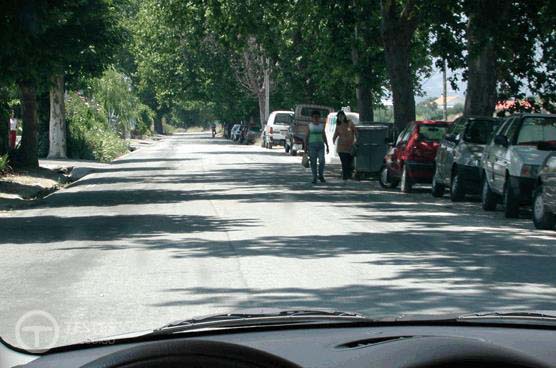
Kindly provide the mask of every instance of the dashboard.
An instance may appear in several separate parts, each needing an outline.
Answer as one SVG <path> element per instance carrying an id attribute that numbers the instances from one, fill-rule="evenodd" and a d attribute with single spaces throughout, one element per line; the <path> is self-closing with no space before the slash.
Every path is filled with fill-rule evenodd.
<path id="1" fill-rule="evenodd" d="M 256 329 L 248 328 L 230 333 L 222 331 L 200 332 L 165 336 L 163 340 L 128 343 L 117 342 L 111 345 L 92 345 L 81 349 L 53 352 L 39 357 L 23 354 L 18 354 L 19 367 L 32 368 L 44 367 L 71 368 L 86 366 L 104 357 L 131 350 L 147 350 L 158 344 L 169 342 L 175 344 L 199 341 L 230 344 L 255 349 L 283 359 L 294 366 L 307 367 L 407 367 L 432 366 L 450 360 L 443 360 L 443 356 L 476 357 L 492 354 L 500 354 L 519 366 L 556 367 L 556 329 L 539 328 L 488 326 L 431 326 L 425 325 L 393 326 L 343 327 L 274 328 Z M 0 368 L 8 367 L 7 360 L 0 357 Z M 6 357 L 6 348 L 0 352 Z M 483 366 L 501 366 L 496 363 Z"/>

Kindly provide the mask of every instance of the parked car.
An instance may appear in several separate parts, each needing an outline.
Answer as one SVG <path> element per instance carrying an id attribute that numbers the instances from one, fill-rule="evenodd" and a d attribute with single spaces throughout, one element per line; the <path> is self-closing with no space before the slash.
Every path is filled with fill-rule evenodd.
<path id="1" fill-rule="evenodd" d="M 300 151 L 305 150 L 304 144 L 307 126 L 311 120 L 311 115 L 313 111 L 319 111 L 323 120 L 335 109 L 326 106 L 305 104 L 296 105 L 293 123 L 289 128 L 286 136 L 284 148 L 286 153 L 290 153 L 293 157 Z"/>
<path id="2" fill-rule="evenodd" d="M 518 114 L 509 118 L 500 126 L 495 135 L 485 149 L 482 161 L 483 173 L 482 208 L 488 211 L 495 210 L 499 201 L 503 202 L 505 216 L 509 218 L 518 218 L 520 206 L 532 203 L 533 194 L 536 188 L 539 169 L 546 159 L 556 148 L 556 115 L 540 114 Z"/>
<path id="3" fill-rule="evenodd" d="M 379 181 L 382 187 L 389 188 L 397 187 L 400 183 L 402 192 L 410 192 L 414 184 L 419 183 L 431 183 L 434 171 L 434 159 L 435 159 L 440 140 L 444 137 L 449 126 L 449 122 L 425 120 L 427 121 L 416 121 L 411 123 L 400 133 L 396 142 L 384 159 L 384 164 L 379 176 Z"/>
<path id="4" fill-rule="evenodd" d="M 236 141 L 239 140 L 239 133 L 240 135 L 242 125 L 240 124 L 236 124 L 232 127 L 231 132 L 231 137 L 232 141 Z"/>
<path id="5" fill-rule="evenodd" d="M 556 152 L 554 152 L 549 155 L 540 169 L 533 201 L 533 220 L 536 228 L 549 230 L 555 228 L 556 224 Z"/>
<path id="6" fill-rule="evenodd" d="M 500 124 L 501 120 L 489 117 L 460 117 L 454 121 L 441 141 L 435 160 L 435 171 L 432 184 L 432 195 L 436 197 L 443 197 L 446 187 L 450 187 L 450 197 L 452 201 L 463 201 L 467 194 L 481 194 L 481 169 L 480 164 L 485 146 L 490 140 L 494 132 Z"/>
<path id="7" fill-rule="evenodd" d="M 261 130 L 259 126 L 244 126 L 240 140 L 241 145 L 242 144 L 254 144 L 256 140 L 260 135 L 261 134 Z"/>
<path id="8" fill-rule="evenodd" d="M 294 111 L 273 111 L 270 115 L 267 123 L 263 131 L 262 136 L 262 146 L 272 150 L 273 145 L 280 145 L 284 146 L 289 127 L 293 124 Z"/>

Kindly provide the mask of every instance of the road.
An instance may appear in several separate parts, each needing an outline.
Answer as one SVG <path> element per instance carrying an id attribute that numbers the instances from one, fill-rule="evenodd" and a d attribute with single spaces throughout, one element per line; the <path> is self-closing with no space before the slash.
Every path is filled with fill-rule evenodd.
<path id="1" fill-rule="evenodd" d="M 281 149 L 268 150 L 253 146 L 239 146 L 201 133 L 173 136 L 138 151 L 52 195 L 33 208 L 0 214 L 0 335 L 13 342 L 16 321 L 29 310 L 45 310 L 60 324 L 60 344 L 157 327 L 178 319 L 245 308 L 270 307 L 324 307 L 359 312 L 369 315 L 456 312 L 499 309 L 556 309 L 556 239 L 554 233 L 533 230 L 531 219 L 505 220 L 502 213 L 484 213 L 476 201 L 454 205 L 447 199 L 433 199 L 425 188 L 409 195 L 380 189 L 375 182 L 352 182 L 344 186 L 337 177 L 329 177 L 329 183 L 312 187 L 309 173 L 299 164 L 300 158 L 285 155 Z"/>

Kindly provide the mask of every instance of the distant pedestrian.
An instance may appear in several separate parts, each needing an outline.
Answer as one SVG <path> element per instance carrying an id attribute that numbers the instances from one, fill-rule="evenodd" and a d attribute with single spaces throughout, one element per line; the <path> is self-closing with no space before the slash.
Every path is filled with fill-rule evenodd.
<path id="1" fill-rule="evenodd" d="M 9 132 L 9 145 L 10 149 L 14 150 L 16 148 L 17 132 L 17 120 L 16 120 L 14 112 L 12 111 L 10 115 L 9 124 L 10 131 Z"/>
<path id="2" fill-rule="evenodd" d="M 305 145 L 309 156 L 313 179 L 312 183 L 317 184 L 317 165 L 318 167 L 318 178 L 322 183 L 326 182 L 324 177 L 325 159 L 325 146 L 326 148 L 326 153 L 329 153 L 329 148 L 326 136 L 324 123 L 321 118 L 321 114 L 318 110 L 314 110 L 311 115 L 312 120 L 307 127 Z"/>
<path id="3" fill-rule="evenodd" d="M 343 110 L 337 113 L 336 127 L 333 139 L 334 143 L 338 138 L 337 145 L 337 152 L 340 158 L 342 166 L 342 177 L 344 181 L 352 178 L 353 170 L 353 154 L 354 146 L 357 136 L 355 125 L 352 121 L 348 119 Z"/>

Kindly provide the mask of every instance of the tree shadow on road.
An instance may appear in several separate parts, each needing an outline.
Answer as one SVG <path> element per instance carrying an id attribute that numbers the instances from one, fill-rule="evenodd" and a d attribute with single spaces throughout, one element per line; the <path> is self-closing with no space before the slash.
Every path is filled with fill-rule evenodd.
<path id="1" fill-rule="evenodd" d="M 470 228 L 449 231 L 441 225 L 436 228 L 362 233 L 334 236 L 267 237 L 231 242 L 210 242 L 200 239 L 179 243 L 168 241 L 148 241 L 140 245 L 146 251 L 163 249 L 171 251 L 176 259 L 191 259 L 197 257 L 264 257 L 289 258 L 298 262 L 298 280 L 330 280 L 330 270 L 325 259 L 342 258 L 342 264 L 357 271 L 359 281 L 350 285 L 329 287 L 324 286 L 279 288 L 190 288 L 166 290 L 170 295 L 156 306 L 181 306 L 216 304 L 234 309 L 252 307 L 289 307 L 293 306 L 322 307 L 358 311 L 372 314 L 388 312 L 473 311 L 508 307 L 524 309 L 556 310 L 556 274 L 552 271 L 556 260 L 556 245 L 553 238 L 546 236 L 535 236 L 519 229 L 505 233 L 492 230 L 483 232 L 479 238 Z M 281 279 L 291 280 L 290 270 L 275 268 L 269 262 L 264 270 L 265 277 L 275 277 L 279 286 Z M 325 261 L 322 268 L 303 267 L 303 262 Z M 364 272 L 368 272 L 368 283 L 361 283 Z"/>
<path id="2" fill-rule="evenodd" d="M 468 290 L 464 286 L 459 289 L 429 290 L 415 286 L 359 284 L 355 283 L 337 287 L 310 288 L 306 287 L 261 288 L 205 288 L 201 287 L 165 290 L 168 296 L 167 301 L 151 305 L 157 308 L 164 307 L 168 308 L 183 307 L 185 312 L 192 306 L 200 305 L 221 310 L 225 308 L 231 311 L 253 308 L 327 308 L 342 311 L 357 312 L 372 317 L 403 314 L 442 313 L 466 313 L 484 311 L 517 310 L 555 310 L 554 293 L 548 295 L 535 292 L 522 292 L 521 298 L 507 299 L 511 292 L 504 290 L 504 286 L 497 288 L 493 286 Z M 513 291 L 515 287 L 507 286 Z"/>
<path id="3" fill-rule="evenodd" d="M 95 249 L 93 242 L 123 240 L 130 245 L 138 238 L 144 239 L 164 235 L 186 236 L 196 233 L 210 233 L 224 231 L 231 232 L 251 226 L 257 226 L 257 221 L 249 219 L 226 219 L 208 216 L 148 215 L 120 215 L 108 216 L 83 214 L 83 216 L 62 217 L 54 216 L 12 217 L 2 218 L 0 225 L 0 245 L 13 243 L 18 244 L 45 244 L 54 242 L 81 241 L 90 242 L 81 247 L 85 249 Z M 105 250 L 116 249 L 118 248 L 105 248 Z"/>

